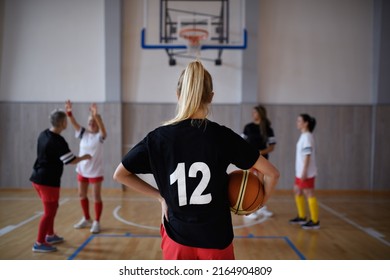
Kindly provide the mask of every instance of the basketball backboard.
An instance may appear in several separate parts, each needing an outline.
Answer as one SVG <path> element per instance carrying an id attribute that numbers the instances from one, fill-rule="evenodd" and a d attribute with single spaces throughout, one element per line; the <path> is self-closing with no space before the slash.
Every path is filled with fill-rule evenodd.
<path id="1" fill-rule="evenodd" d="M 144 0 L 144 23 L 141 32 L 141 47 L 145 49 L 161 49 L 165 50 L 169 58 L 169 65 L 176 65 L 176 57 L 200 58 L 203 51 L 212 50 L 217 50 L 217 54 L 215 60 L 216 65 L 222 65 L 222 53 L 224 49 L 241 50 L 246 48 L 247 40 L 247 36 L 245 28 L 245 0 Z"/>

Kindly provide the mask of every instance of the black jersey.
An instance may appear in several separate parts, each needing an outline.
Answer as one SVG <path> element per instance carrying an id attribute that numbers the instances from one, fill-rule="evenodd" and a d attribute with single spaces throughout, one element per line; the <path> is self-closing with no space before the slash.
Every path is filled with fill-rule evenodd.
<path id="1" fill-rule="evenodd" d="M 122 163 L 127 170 L 136 174 L 152 173 L 156 181 L 159 191 L 167 202 L 169 222 L 163 222 L 167 233 L 175 242 L 192 247 L 224 249 L 233 241 L 233 230 L 227 192 L 228 179 L 227 168 L 231 163 L 242 169 L 248 169 L 252 167 L 258 158 L 259 152 L 250 145 L 237 134 L 230 129 L 208 120 L 185 120 L 173 125 L 162 126 L 151 132 L 123 158 Z"/>
<path id="2" fill-rule="evenodd" d="M 33 168 L 33 172 L 30 178 L 31 181 L 35 183 L 48 186 L 59 187 L 60 185 L 60 181 L 63 171 L 63 165 L 71 162 L 76 158 L 70 150 L 67 143 L 61 135 L 51 132 L 48 128 L 40 134 L 38 138 L 37 153 L 37 158 L 34 164 Z"/>
<path id="3" fill-rule="evenodd" d="M 250 123 L 245 126 L 243 134 L 244 134 L 244 139 L 254 147 L 259 150 L 263 150 L 267 148 L 268 145 L 276 144 L 276 141 L 273 129 L 269 126 L 268 125 L 266 129 L 267 131 L 267 136 L 261 134 L 260 127 L 258 124 L 252 123 Z M 267 154 L 263 156 L 268 159 L 268 154 Z"/>

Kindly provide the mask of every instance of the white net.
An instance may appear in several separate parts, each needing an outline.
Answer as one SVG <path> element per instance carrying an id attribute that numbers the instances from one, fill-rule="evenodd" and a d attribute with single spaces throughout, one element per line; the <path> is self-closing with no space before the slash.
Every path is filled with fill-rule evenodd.
<path id="1" fill-rule="evenodd" d="M 185 28 L 187 29 L 183 29 L 179 32 L 179 36 L 187 41 L 187 50 L 188 54 L 199 58 L 201 50 L 201 45 L 202 41 L 208 38 L 209 33 L 208 31 L 204 29 L 194 28 Z"/>

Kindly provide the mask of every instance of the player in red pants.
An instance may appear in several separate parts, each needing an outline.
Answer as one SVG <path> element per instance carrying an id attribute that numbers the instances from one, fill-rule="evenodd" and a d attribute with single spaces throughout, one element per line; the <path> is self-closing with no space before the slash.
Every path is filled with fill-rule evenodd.
<path id="1" fill-rule="evenodd" d="M 32 174 L 30 179 L 42 202 L 44 209 L 44 213 L 40 221 L 37 239 L 32 248 L 33 252 L 52 252 L 57 250 L 52 244 L 64 242 L 64 238 L 56 235 L 54 229 L 54 222 L 58 207 L 60 192 L 60 182 L 63 171 L 63 164 L 76 164 L 81 161 L 86 160 L 92 157 L 88 154 L 78 157 L 71 152 L 65 139 L 59 134 L 67 128 L 67 120 L 65 112 L 60 110 L 54 110 L 50 115 L 51 128 L 41 132 L 38 138 L 37 153 L 37 158 L 34 164 Z"/>

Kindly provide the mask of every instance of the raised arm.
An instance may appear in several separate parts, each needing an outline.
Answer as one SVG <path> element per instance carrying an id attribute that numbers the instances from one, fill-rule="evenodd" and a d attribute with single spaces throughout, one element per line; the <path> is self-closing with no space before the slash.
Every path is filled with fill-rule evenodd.
<path id="1" fill-rule="evenodd" d="M 67 100 L 65 104 L 66 113 L 72 125 L 76 131 L 78 131 L 82 128 L 81 127 L 76 120 L 72 113 L 72 104 L 70 100 Z"/>
<path id="2" fill-rule="evenodd" d="M 102 119 L 100 115 L 97 111 L 97 107 L 96 103 L 93 103 L 90 108 L 90 111 L 92 116 L 96 122 L 99 128 L 99 130 L 103 139 L 105 139 L 107 135 L 107 133 Z"/>

